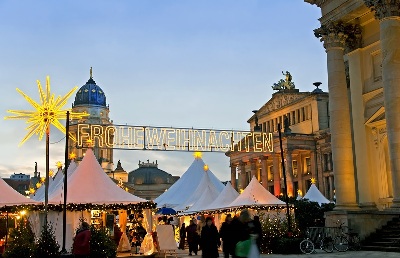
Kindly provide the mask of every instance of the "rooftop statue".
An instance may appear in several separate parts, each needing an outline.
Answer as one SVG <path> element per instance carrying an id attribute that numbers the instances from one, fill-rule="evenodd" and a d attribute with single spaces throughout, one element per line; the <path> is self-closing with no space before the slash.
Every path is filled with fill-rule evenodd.
<path id="1" fill-rule="evenodd" d="M 285 75 L 285 80 L 281 79 L 276 83 L 273 84 L 272 89 L 275 90 L 280 90 L 295 89 L 295 86 L 293 82 L 292 81 L 292 77 L 289 71 L 288 72 L 287 70 L 285 74 L 282 70 L 282 74 Z"/>

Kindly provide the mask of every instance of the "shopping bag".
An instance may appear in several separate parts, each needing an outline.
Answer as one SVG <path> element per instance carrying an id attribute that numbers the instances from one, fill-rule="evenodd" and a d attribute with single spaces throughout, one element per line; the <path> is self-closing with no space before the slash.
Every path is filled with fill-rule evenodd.
<path id="1" fill-rule="evenodd" d="M 260 258 L 260 256 L 258 248 L 255 241 L 252 238 L 251 243 L 249 253 L 247 257 L 248 258 Z"/>
<path id="2" fill-rule="evenodd" d="M 251 241 L 249 238 L 248 240 L 242 241 L 240 241 L 236 244 L 235 249 L 235 255 L 241 257 L 247 257 L 249 253 L 251 245 Z"/>

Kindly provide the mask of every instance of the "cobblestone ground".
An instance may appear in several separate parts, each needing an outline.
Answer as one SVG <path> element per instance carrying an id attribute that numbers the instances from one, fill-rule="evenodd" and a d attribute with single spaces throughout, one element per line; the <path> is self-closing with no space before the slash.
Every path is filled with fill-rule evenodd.
<path id="1" fill-rule="evenodd" d="M 339 252 L 327 253 L 318 250 L 316 253 L 306 255 L 306 254 L 289 255 L 269 254 L 264 254 L 259 257 L 264 258 L 293 258 L 300 257 L 307 258 L 305 257 L 314 258 L 330 258 L 339 257 L 364 258 L 368 257 L 369 258 L 400 258 L 400 253 L 396 252 L 390 252 L 368 251 L 357 251 Z M 201 252 L 199 252 L 197 256 L 189 256 L 187 250 L 177 250 L 177 257 L 182 258 L 197 258 L 195 257 L 201 258 Z M 135 257 L 135 254 L 125 253 L 121 253 L 116 257 Z M 223 254 L 221 252 L 219 258 L 223 258 Z M 169 258 L 174 256 L 166 256 Z"/>

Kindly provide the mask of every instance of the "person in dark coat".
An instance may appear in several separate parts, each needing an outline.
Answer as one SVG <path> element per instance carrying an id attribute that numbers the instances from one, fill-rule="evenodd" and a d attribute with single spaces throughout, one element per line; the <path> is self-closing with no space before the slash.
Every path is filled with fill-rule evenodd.
<path id="1" fill-rule="evenodd" d="M 180 236 L 179 249 L 184 250 L 185 248 L 186 232 L 186 230 L 185 223 L 182 223 L 182 225 L 180 229 Z"/>
<path id="2" fill-rule="evenodd" d="M 250 230 L 249 224 L 251 220 L 250 216 L 247 210 L 243 210 L 240 214 L 239 218 L 235 216 L 232 221 L 232 229 L 234 233 L 233 236 L 233 244 L 236 248 L 236 244 L 240 241 L 244 241 L 249 239 L 250 238 L 250 234 L 251 228 Z M 235 255 L 232 257 L 237 258 L 246 258 L 244 257 L 240 257 Z"/>
<path id="3" fill-rule="evenodd" d="M 262 229 L 261 224 L 259 218 L 259 216 L 254 216 L 253 221 L 254 229 L 254 233 L 257 234 L 256 243 L 259 251 L 259 253 L 261 249 L 260 248 L 262 236 Z"/>
<path id="4" fill-rule="evenodd" d="M 219 233 L 222 240 L 224 258 L 229 258 L 229 254 L 230 255 L 234 256 L 235 247 L 234 242 L 234 238 L 235 232 L 233 231 L 232 224 L 232 217 L 229 213 L 226 217 L 225 222 L 222 223 Z"/>
<path id="5" fill-rule="evenodd" d="M 205 226 L 202 228 L 201 233 L 201 237 L 202 257 L 205 258 L 216 258 L 219 256 L 218 252 L 218 248 L 221 244 L 219 235 L 218 231 L 216 227 L 213 223 L 211 217 L 207 217 L 205 222 Z"/>
<path id="6" fill-rule="evenodd" d="M 194 221 L 195 220 L 191 220 L 190 223 L 190 224 L 186 229 L 187 236 L 187 240 L 189 247 L 189 254 L 191 257 L 192 253 L 192 252 L 196 255 L 197 255 L 198 249 L 198 241 L 199 237 L 197 233 L 197 226 Z"/>
<path id="7" fill-rule="evenodd" d="M 89 228 L 89 224 L 86 222 L 82 222 L 81 226 L 77 231 L 74 239 L 73 246 L 73 254 L 74 254 L 76 258 L 85 258 L 89 257 L 90 253 L 90 245 L 91 233 Z"/>

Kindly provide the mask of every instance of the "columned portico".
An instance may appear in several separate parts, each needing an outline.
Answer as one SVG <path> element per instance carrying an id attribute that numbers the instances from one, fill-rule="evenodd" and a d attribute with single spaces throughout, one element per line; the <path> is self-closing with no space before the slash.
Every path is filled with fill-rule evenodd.
<path id="1" fill-rule="evenodd" d="M 276 196 L 280 195 L 281 191 L 281 181 L 279 169 L 279 155 L 275 154 L 274 156 L 273 154 L 273 171 L 274 189 L 274 195 Z"/>
<path id="2" fill-rule="evenodd" d="M 316 36 L 321 38 L 324 43 L 327 55 L 329 102 L 330 128 L 331 136 L 331 145 L 334 167 L 336 195 L 336 210 L 349 210 L 358 208 L 356 197 L 356 190 L 354 170 L 350 118 L 349 101 L 347 87 L 344 61 L 343 57 L 346 40 L 348 36 L 344 31 L 345 25 L 336 23 L 330 23 L 321 27 L 315 31 Z"/>
<path id="3" fill-rule="evenodd" d="M 400 118 L 399 114 L 400 106 L 400 44 L 400 0 L 385 1 L 371 0 L 364 0 L 366 5 L 375 11 L 375 17 L 380 20 L 380 42 L 382 53 L 382 75 L 384 98 L 386 126 L 388 141 L 389 157 L 389 161 L 391 169 L 393 190 L 393 199 L 392 208 L 400 209 Z"/>
<path id="4" fill-rule="evenodd" d="M 293 185 L 293 178 L 292 159 L 292 152 L 291 150 L 287 150 L 286 153 L 286 168 L 287 186 L 287 193 L 289 197 L 290 197 L 294 196 Z"/>
<path id="5" fill-rule="evenodd" d="M 234 189 L 238 189 L 236 187 L 236 165 L 234 164 L 232 164 L 230 165 L 231 169 L 231 184 Z"/>
<path id="6" fill-rule="evenodd" d="M 268 157 L 263 156 L 259 159 L 261 159 L 261 178 L 262 186 L 266 189 L 268 189 L 268 168 L 267 163 Z"/>
<path id="7" fill-rule="evenodd" d="M 241 162 L 239 163 L 240 169 L 240 177 L 238 190 L 240 191 L 240 189 L 244 189 L 246 186 L 246 164 L 245 162 Z"/>

